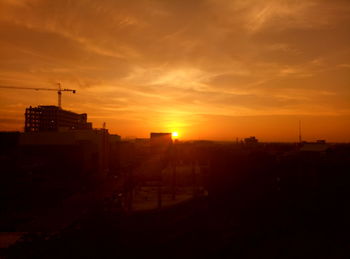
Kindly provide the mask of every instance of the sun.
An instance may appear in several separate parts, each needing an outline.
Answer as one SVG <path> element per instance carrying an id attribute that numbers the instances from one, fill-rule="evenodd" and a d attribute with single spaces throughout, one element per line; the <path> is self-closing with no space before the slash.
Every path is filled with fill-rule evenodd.
<path id="1" fill-rule="evenodd" d="M 173 138 L 177 138 L 179 136 L 178 133 L 179 132 L 172 132 L 172 136 Z"/>

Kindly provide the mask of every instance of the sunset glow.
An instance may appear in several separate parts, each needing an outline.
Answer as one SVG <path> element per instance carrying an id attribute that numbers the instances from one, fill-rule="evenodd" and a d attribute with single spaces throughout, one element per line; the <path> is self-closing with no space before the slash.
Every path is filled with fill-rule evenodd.
<path id="1" fill-rule="evenodd" d="M 335 257 L 349 258 L 347 246 L 349 242 L 350 138 L 350 0 L 0 0 L 0 186 L 1 202 L 0 225 L 6 231 L 0 233 L 0 253 L 9 258 L 129 258 L 311 258 Z"/>
<path id="2" fill-rule="evenodd" d="M 298 141 L 298 121 L 302 120 L 304 137 L 309 140 L 324 139 L 331 141 L 350 141 L 350 33 L 350 2 L 339 0 L 332 1 L 276 0 L 263 1 L 257 0 L 238 1 L 234 0 L 172 1 L 87 1 L 8 0 L 0 2 L 0 85 L 53 88 L 60 82 L 63 88 L 76 89 L 78 94 L 62 93 L 62 108 L 79 113 L 87 113 L 89 120 L 97 127 L 101 127 L 105 121 L 110 132 L 126 137 L 147 137 L 152 130 L 170 132 L 176 129 L 188 139 L 204 139 L 233 140 L 250 136 L 255 136 L 264 141 Z M 26 107 L 41 105 L 56 105 L 57 99 L 55 92 L 0 89 L 0 130 L 23 130 L 24 119 L 23 114 Z"/>

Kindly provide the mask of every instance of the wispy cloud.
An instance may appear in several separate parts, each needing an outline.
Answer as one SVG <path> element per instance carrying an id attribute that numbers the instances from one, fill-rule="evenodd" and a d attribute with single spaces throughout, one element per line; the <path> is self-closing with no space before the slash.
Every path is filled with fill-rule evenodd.
<path id="1" fill-rule="evenodd" d="M 112 129 L 124 135 L 131 131 L 144 133 L 157 126 L 165 128 L 175 127 L 200 129 L 211 116 L 266 116 L 271 115 L 350 116 L 349 62 L 350 54 L 350 37 L 348 31 L 350 24 L 350 3 L 344 0 L 327 1 L 277 0 L 262 1 L 258 0 L 146 1 L 81 0 L 77 1 L 17 0 L 5 0 L 0 2 L 0 84 L 30 86 L 53 87 L 58 80 L 67 87 L 77 89 L 78 95 L 64 95 L 64 107 L 81 112 L 87 112 L 98 125 L 108 119 Z M 21 117 L 25 106 L 55 102 L 55 96 L 49 93 L 0 91 L 0 118 L 7 118 L 9 111 Z M 6 128 L 18 128 L 18 120 L 5 120 Z M 122 127 L 119 122 L 128 122 Z"/>

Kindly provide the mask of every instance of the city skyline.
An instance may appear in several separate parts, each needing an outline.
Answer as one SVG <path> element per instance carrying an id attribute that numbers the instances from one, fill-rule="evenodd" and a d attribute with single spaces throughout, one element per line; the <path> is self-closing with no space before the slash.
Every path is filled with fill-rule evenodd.
<path id="1" fill-rule="evenodd" d="M 350 37 L 348 31 L 350 24 L 350 5 L 348 1 L 273 1 L 161 1 L 137 1 L 130 3 L 123 1 L 25 1 L 8 0 L 0 2 L 0 85 L 10 85 L 24 87 L 56 88 L 59 81 L 63 88 L 77 89 L 77 94 L 63 93 L 62 105 L 64 109 L 79 113 L 87 113 L 95 127 L 101 127 L 105 121 L 110 132 L 124 136 L 147 137 L 150 132 L 178 132 L 180 139 L 198 139 L 231 140 L 253 136 L 263 141 L 284 141 L 297 142 L 299 135 L 299 120 L 301 120 L 303 139 L 308 140 L 325 139 L 331 142 L 350 142 L 350 120 Z M 55 92 L 0 89 L 0 130 L 23 130 L 25 107 L 47 105 L 58 105 Z"/>

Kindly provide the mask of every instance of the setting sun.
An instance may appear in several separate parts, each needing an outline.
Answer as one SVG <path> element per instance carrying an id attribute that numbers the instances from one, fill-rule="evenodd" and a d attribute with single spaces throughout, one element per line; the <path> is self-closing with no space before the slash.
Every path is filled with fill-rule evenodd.
<path id="1" fill-rule="evenodd" d="M 78 94 L 63 93 L 62 108 L 79 114 L 86 113 L 92 125 L 99 126 L 106 122 L 109 132 L 127 139 L 146 138 L 151 131 L 170 133 L 171 139 L 229 141 L 254 136 L 264 141 L 281 142 L 298 142 L 298 121 L 303 121 L 302 130 L 303 138 L 310 140 L 325 139 L 331 142 L 350 142 L 350 136 L 350 33 L 350 1 L 298 0 L 258 0 L 236 1 L 229 0 L 179 1 L 100 1 L 0 0 L 0 131 L 23 131 L 25 122 L 23 114 L 26 108 L 32 106 L 57 104 L 56 83 L 60 82 L 63 88 L 76 90 Z M 22 90 L 22 88 L 49 88 L 49 91 Z M 319 45 L 320 39 L 328 39 Z"/>

